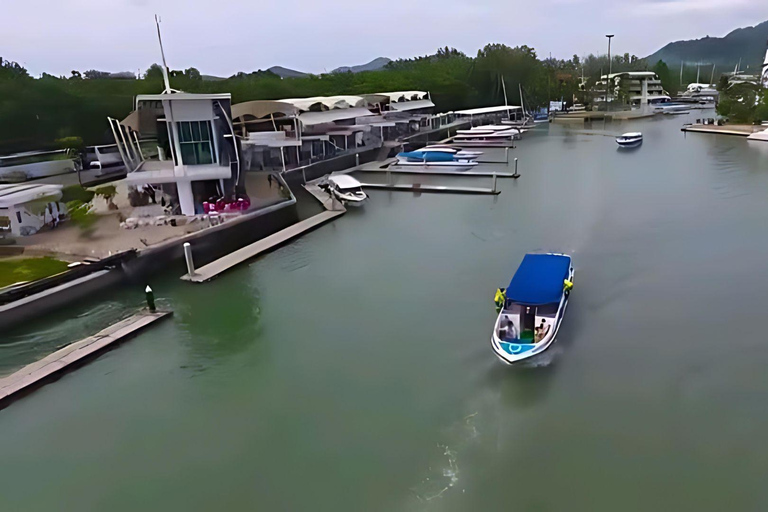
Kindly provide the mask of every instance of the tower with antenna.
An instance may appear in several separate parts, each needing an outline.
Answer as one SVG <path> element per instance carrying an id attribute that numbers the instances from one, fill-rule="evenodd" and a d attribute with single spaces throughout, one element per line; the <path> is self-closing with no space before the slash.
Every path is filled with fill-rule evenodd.
<path id="1" fill-rule="evenodd" d="M 234 202 L 245 190 L 241 182 L 239 141 L 236 136 L 231 115 L 231 97 L 229 93 L 199 94 L 185 93 L 171 88 L 160 28 L 160 17 L 154 16 L 162 60 L 163 90 L 158 94 L 138 95 L 135 99 L 135 110 L 124 120 L 109 119 L 110 126 L 128 174 L 125 179 L 128 183 L 138 187 L 149 185 L 167 192 L 172 198 L 172 209 L 186 216 L 193 216 L 204 211 L 202 200 L 214 197 L 223 201 Z M 148 146 L 153 146 L 157 151 L 147 151 Z"/>

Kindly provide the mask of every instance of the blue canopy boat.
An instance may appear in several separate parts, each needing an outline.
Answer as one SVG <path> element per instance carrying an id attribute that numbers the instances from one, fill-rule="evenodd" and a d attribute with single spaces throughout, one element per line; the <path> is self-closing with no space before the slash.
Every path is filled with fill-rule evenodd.
<path id="1" fill-rule="evenodd" d="M 512 279 L 506 290 L 500 289 L 497 293 L 497 304 L 500 308 L 491 341 L 494 352 L 503 362 L 510 364 L 532 357 L 545 351 L 554 341 L 563 317 L 572 285 L 574 271 L 570 255 L 549 253 L 547 254 L 527 254 Z"/>
<path id="2" fill-rule="evenodd" d="M 434 151 L 415 151 L 411 152 L 402 152 L 397 155 L 395 165 L 400 166 L 427 168 L 434 167 L 449 167 L 458 171 L 467 170 L 477 165 L 474 155 L 462 155 L 459 153 L 453 153 Z"/>

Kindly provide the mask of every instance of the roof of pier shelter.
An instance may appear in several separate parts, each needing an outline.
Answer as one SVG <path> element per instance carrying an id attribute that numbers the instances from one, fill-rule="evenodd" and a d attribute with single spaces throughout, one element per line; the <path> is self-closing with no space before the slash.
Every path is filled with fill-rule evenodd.
<path id="1" fill-rule="evenodd" d="M 357 107 L 364 107 L 366 104 L 366 100 L 360 96 L 341 95 L 339 96 L 295 98 L 276 100 L 283 103 L 288 103 L 294 106 L 299 110 L 305 112 L 311 111 L 315 107 L 319 106 L 321 111 L 326 110 L 341 109 Z"/>
<path id="2" fill-rule="evenodd" d="M 22 183 L 20 184 L 0 184 L 0 207 L 7 208 L 33 201 L 45 199 L 58 201 L 62 196 L 62 185 L 50 184 L 36 184 Z"/>
<path id="3" fill-rule="evenodd" d="M 511 111 L 520 110 L 523 108 L 520 106 L 516 106 L 510 105 L 508 106 L 502 106 L 484 107 L 471 109 L 461 110 L 453 112 L 454 114 L 459 115 L 470 115 L 468 116 L 479 115 Z"/>
<path id="4" fill-rule="evenodd" d="M 352 119 L 374 115 L 368 108 L 359 107 L 353 108 L 339 108 L 331 110 L 316 112 L 303 112 L 298 116 L 299 120 L 303 125 L 308 126 L 335 122 L 335 121 Z"/>
<path id="5" fill-rule="evenodd" d="M 257 119 L 265 118 L 279 114 L 289 117 L 294 117 L 298 115 L 300 111 L 296 106 L 288 102 L 276 101 L 255 100 L 236 104 L 231 107 L 232 116 L 233 120 L 244 116 L 249 115 Z"/>
<path id="6" fill-rule="evenodd" d="M 401 102 L 396 102 L 390 103 L 390 109 L 393 111 L 406 111 L 429 108 L 433 108 L 435 105 L 431 100 L 427 99 L 423 99 L 421 100 L 417 100 Z"/>
<path id="7" fill-rule="evenodd" d="M 422 100 L 429 97 L 429 93 L 424 91 L 400 91 L 396 92 L 386 92 L 376 93 L 376 94 L 385 96 L 389 97 L 392 103 L 398 102 Z"/>

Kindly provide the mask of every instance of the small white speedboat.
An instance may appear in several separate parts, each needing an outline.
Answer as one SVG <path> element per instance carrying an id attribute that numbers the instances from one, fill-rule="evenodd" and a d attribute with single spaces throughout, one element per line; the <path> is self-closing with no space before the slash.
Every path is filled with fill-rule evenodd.
<path id="1" fill-rule="evenodd" d="M 327 180 L 318 185 L 338 200 L 347 205 L 354 206 L 358 206 L 368 198 L 367 194 L 363 191 L 361 183 L 353 177 L 344 174 L 340 175 L 330 175 Z"/>
<path id="2" fill-rule="evenodd" d="M 574 270 L 571 257 L 565 254 L 548 253 L 546 254 L 527 254 L 514 275 L 508 287 L 497 291 L 497 306 L 499 313 L 492 333 L 491 344 L 494 352 L 500 360 L 507 364 L 513 364 L 540 354 L 550 347 L 555 340 L 565 312 L 573 282 Z"/>
<path id="3" fill-rule="evenodd" d="M 631 133 L 626 133 L 616 138 L 616 143 L 621 147 L 635 147 L 640 145 L 643 141 L 643 137 L 642 133 L 638 132 L 629 132 Z"/>

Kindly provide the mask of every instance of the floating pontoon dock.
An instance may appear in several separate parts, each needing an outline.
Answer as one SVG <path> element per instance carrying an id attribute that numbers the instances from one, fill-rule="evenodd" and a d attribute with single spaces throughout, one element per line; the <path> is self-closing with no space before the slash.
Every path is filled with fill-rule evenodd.
<path id="1" fill-rule="evenodd" d="M 205 282 L 234 267 L 260 254 L 270 250 L 324 223 L 343 214 L 347 211 L 341 208 L 337 210 L 328 210 L 300 222 L 235 251 L 200 268 L 195 270 L 192 275 L 186 274 L 180 279 L 198 283 Z"/>
<path id="2" fill-rule="evenodd" d="M 691 132 L 715 134 L 720 134 L 746 137 L 757 131 L 766 128 L 756 125 L 724 125 L 720 126 L 713 124 L 694 124 L 685 126 L 680 130 L 684 132 Z"/>
<path id="3" fill-rule="evenodd" d="M 487 188 L 467 187 L 458 187 L 438 186 L 415 184 L 383 184 L 361 183 L 362 188 L 372 188 L 386 190 L 417 192 L 444 193 L 477 194 L 498 195 L 501 191 Z"/>
<path id="4" fill-rule="evenodd" d="M 69 345 L 35 362 L 0 380 L 0 408 L 7 406 L 11 401 L 35 389 L 49 380 L 83 363 L 87 360 L 113 347 L 157 321 L 161 320 L 170 316 L 172 312 L 154 312 L 144 311 L 111 326 L 94 335 Z"/>

